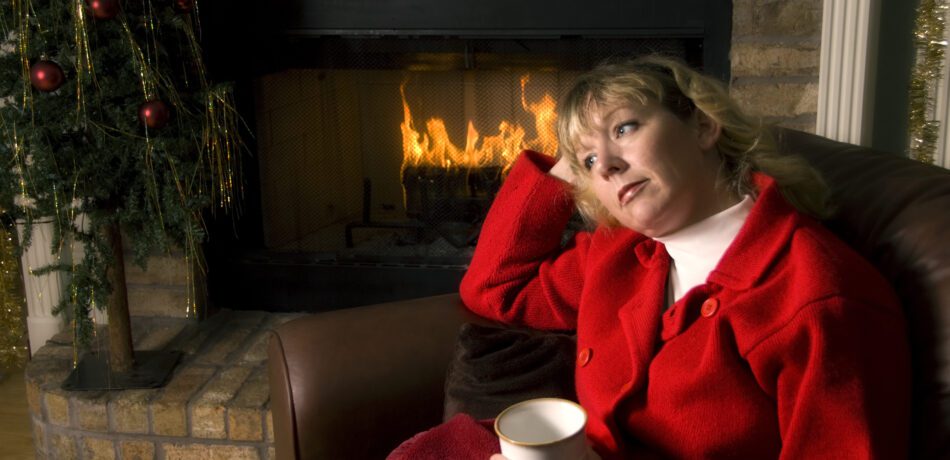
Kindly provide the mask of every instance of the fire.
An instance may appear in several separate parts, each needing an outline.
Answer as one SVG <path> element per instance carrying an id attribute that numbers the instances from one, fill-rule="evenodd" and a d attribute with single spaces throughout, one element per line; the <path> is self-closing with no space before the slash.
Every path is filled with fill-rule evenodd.
<path id="1" fill-rule="evenodd" d="M 521 81 L 522 107 L 535 115 L 535 126 L 538 136 L 525 144 L 525 148 L 527 148 L 553 155 L 557 152 L 558 145 L 556 129 L 556 123 L 557 119 L 556 110 L 556 103 L 553 97 L 549 94 L 545 93 L 540 101 L 532 104 L 528 104 L 525 98 L 525 87 L 530 77 L 526 75 L 522 77 Z"/>
<path id="2" fill-rule="evenodd" d="M 552 155 L 557 151 L 556 122 L 556 104 L 554 98 L 546 92 L 539 102 L 530 103 L 526 100 L 525 88 L 530 76 L 521 77 L 521 98 L 523 110 L 534 114 L 536 138 L 526 139 L 526 130 L 517 123 L 505 120 L 500 122 L 495 135 L 482 137 L 469 119 L 464 148 L 460 148 L 450 140 L 444 120 L 437 117 L 431 118 L 425 122 L 425 130 L 421 133 L 415 129 L 405 94 L 405 83 L 400 86 L 404 115 L 404 120 L 400 125 L 402 136 L 404 158 L 402 168 L 424 166 L 433 166 L 446 169 L 459 168 L 473 168 L 491 166 L 508 166 L 523 149 L 531 149 Z"/>

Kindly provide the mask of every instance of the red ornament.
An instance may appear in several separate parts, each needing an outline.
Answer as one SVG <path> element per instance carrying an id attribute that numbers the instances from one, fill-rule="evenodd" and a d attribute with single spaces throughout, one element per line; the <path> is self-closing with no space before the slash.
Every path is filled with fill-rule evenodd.
<path id="1" fill-rule="evenodd" d="M 162 101 L 157 99 L 144 102 L 139 108 L 139 118 L 148 128 L 155 129 L 159 129 L 165 126 L 169 120 L 170 116 L 170 108 Z"/>
<path id="2" fill-rule="evenodd" d="M 30 69 L 30 78 L 32 86 L 41 91 L 48 92 L 56 91 L 65 81 L 65 75 L 63 69 L 55 62 L 43 59 L 34 63 Z"/>
<path id="3" fill-rule="evenodd" d="M 190 13 L 194 9 L 195 5 L 195 0 L 175 0 L 174 2 L 176 10 L 181 13 Z"/>
<path id="4" fill-rule="evenodd" d="M 115 18 L 118 14 L 120 9 L 119 0 L 89 0 L 89 5 L 95 19 L 107 20 Z"/>

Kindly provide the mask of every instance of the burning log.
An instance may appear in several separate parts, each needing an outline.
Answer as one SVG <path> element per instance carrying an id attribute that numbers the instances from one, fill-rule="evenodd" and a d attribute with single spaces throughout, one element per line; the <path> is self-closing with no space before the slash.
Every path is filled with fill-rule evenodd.
<path id="1" fill-rule="evenodd" d="M 412 166 L 404 169 L 402 175 L 402 183 L 405 193 L 406 217 L 418 219 L 430 225 L 435 225 L 448 221 L 474 223 L 484 215 L 501 183 L 503 170 L 502 166 L 490 166 L 471 168 L 458 168 L 448 169 L 432 166 Z"/>

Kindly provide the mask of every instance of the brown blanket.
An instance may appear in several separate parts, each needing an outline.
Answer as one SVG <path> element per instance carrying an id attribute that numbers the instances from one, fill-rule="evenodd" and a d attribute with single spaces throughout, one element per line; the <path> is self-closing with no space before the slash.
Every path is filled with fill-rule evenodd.
<path id="1" fill-rule="evenodd" d="M 454 356 L 447 374 L 445 389 L 444 421 L 459 413 L 466 413 L 477 419 L 492 419 L 511 404 L 539 397 L 557 397 L 576 400 L 574 389 L 574 355 L 576 346 L 574 336 L 567 334 L 513 328 L 484 326 L 468 323 L 460 329 Z"/>

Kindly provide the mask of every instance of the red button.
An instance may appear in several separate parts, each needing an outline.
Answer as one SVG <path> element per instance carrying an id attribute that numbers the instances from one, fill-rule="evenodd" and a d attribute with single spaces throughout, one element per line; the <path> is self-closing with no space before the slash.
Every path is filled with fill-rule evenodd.
<path id="1" fill-rule="evenodd" d="M 718 300 L 715 298 L 709 298 L 702 303 L 701 310 L 701 315 L 707 318 L 713 316 L 717 312 L 719 304 Z"/>
<path id="2" fill-rule="evenodd" d="M 588 364 L 592 356 L 592 350 L 589 348 L 584 348 L 578 353 L 577 360 L 577 364 L 582 367 Z"/>

